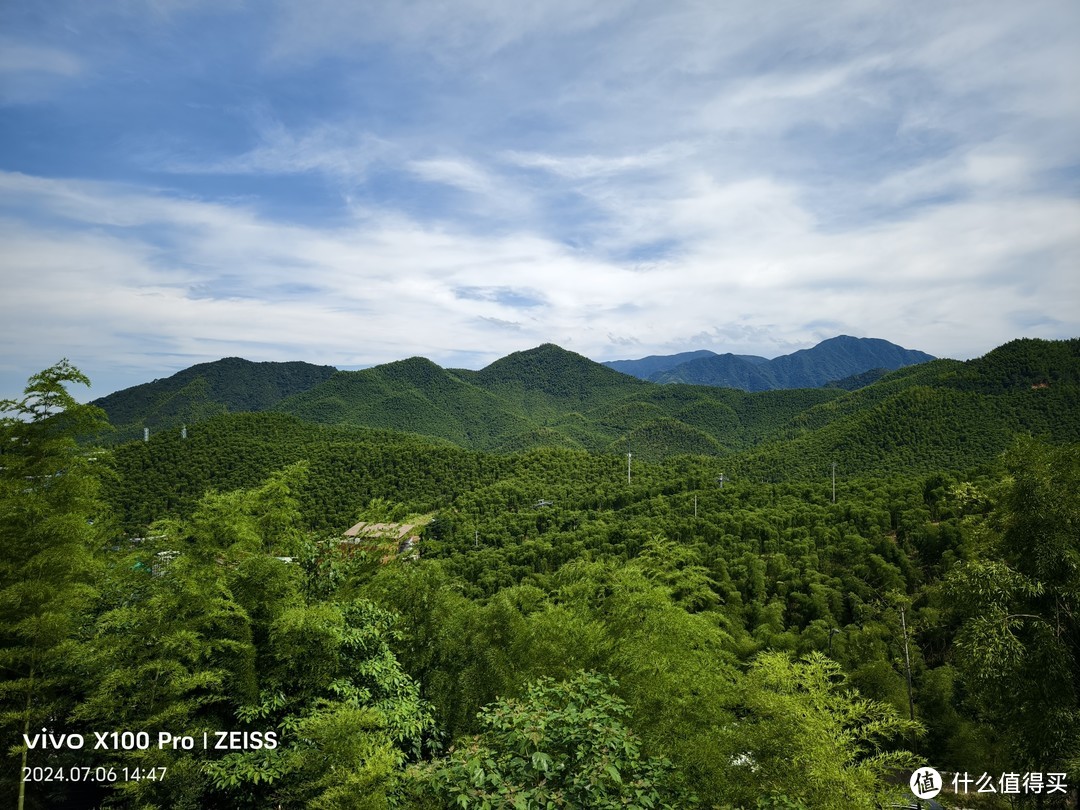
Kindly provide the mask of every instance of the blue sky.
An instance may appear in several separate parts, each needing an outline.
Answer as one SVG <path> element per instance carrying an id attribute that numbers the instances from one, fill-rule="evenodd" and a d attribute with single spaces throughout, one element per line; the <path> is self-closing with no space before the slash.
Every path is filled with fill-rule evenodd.
<path id="1" fill-rule="evenodd" d="M 66 356 L 93 379 L 92 397 L 226 355 L 360 367 L 421 354 L 445 366 L 479 367 L 510 352 L 551 341 L 600 361 L 707 348 L 775 357 L 839 334 L 878 337 L 940 356 L 971 358 L 1017 336 L 1060 338 L 1080 336 L 1080 6 L 1074 0 L 954 2 L 725 2 L 550 0 L 538 4 L 445 0 L 368 3 L 357 0 L 124 0 L 87 2 L 5 0 L 0 18 L 0 397 L 17 395 L 29 375 Z"/>

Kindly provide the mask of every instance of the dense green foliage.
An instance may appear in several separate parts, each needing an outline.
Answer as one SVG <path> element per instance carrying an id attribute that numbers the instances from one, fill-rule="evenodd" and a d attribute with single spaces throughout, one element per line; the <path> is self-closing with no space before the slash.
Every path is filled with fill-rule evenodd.
<path id="1" fill-rule="evenodd" d="M 423 358 L 412 358 L 360 371 L 338 373 L 324 384 L 280 402 L 276 408 L 311 422 L 325 424 L 351 424 L 418 433 L 449 440 L 463 446 L 491 449 L 501 438 L 530 430 L 534 425 L 511 410 L 496 397 Z"/>
<path id="2" fill-rule="evenodd" d="M 491 398 L 543 439 L 572 437 L 576 444 L 491 452 L 386 429 L 307 422 L 285 412 L 227 414 L 102 452 L 74 444 L 98 412 L 73 402 L 63 386 L 86 380 L 65 364 L 37 375 L 3 427 L 0 695 L 7 762 L 0 790 L 30 807 L 535 808 L 545 807 L 874 808 L 901 800 L 911 768 L 927 762 L 943 771 L 1064 773 L 1071 792 L 1017 800 L 1022 807 L 1065 808 L 1080 784 L 1080 580 L 1080 462 L 1071 351 L 1049 344 L 1046 364 L 1022 341 L 969 365 L 945 360 L 894 372 L 862 390 L 744 392 L 636 383 L 626 396 L 585 391 L 592 369 L 556 347 L 518 358 L 485 382 L 414 360 L 366 376 L 364 385 L 409 386 Z M 41 728 L 70 733 L 147 732 L 155 744 L 139 750 L 54 750 L 26 745 L 22 734 Z M 30 767 L 167 768 L 164 779 L 21 783 L 21 759 Z M 342 531 L 359 519 L 415 526 L 419 557 L 341 541 Z M 158 748 L 160 731 L 201 739 L 219 730 L 274 735 L 275 746 Z M 518 380 L 522 363 L 554 364 L 559 371 Z M 834 487 L 829 466 L 836 447 L 846 448 Z M 449 435 L 466 417 L 444 403 Z"/>
<path id="3" fill-rule="evenodd" d="M 839 388 L 844 390 L 853 391 L 871 384 L 875 382 L 888 373 L 887 369 L 879 368 L 875 368 L 867 371 L 852 375 L 839 380 L 830 381 L 823 386 L 829 388 Z"/>
<path id="4" fill-rule="evenodd" d="M 98 516 L 97 479 L 90 467 L 94 460 L 79 452 L 73 436 L 98 429 L 104 417 L 97 408 L 77 404 L 66 388 L 70 383 L 89 384 L 87 378 L 65 360 L 31 378 L 20 401 L 0 400 L 0 507 L 0 733 L 22 766 L 26 765 L 27 748 L 19 742 L 38 725 L 71 709 L 71 696 L 65 682 L 72 676 L 64 667 L 70 641 L 82 623 L 96 583 L 93 550 L 101 533 L 92 523 Z M 19 808 L 24 807 L 24 785 L 17 779 Z M 10 769 L 4 769 L 4 785 L 11 785 Z M 14 804 L 15 790 L 7 790 L 9 805 Z"/>
<path id="5" fill-rule="evenodd" d="M 484 732 L 431 766 L 433 792 L 452 803 L 481 808 L 568 806 L 608 810 L 683 807 L 693 798 L 679 795 L 665 783 L 671 766 L 663 760 L 642 758 L 639 742 L 622 721 L 629 712 L 625 704 L 605 690 L 612 681 L 587 672 L 559 684 L 545 677 L 528 685 L 522 699 L 500 699 L 479 713 Z"/>
<path id="6" fill-rule="evenodd" d="M 1033 770 L 1080 755 L 1080 599 L 1080 501 L 1080 446 L 1047 449 L 1025 441 L 1009 458 L 1009 471 L 1013 478 L 994 521 L 987 526 L 982 555 L 951 570 L 945 584 L 962 624 L 956 638 L 957 663 L 970 682 L 978 686 L 978 712 L 1005 732 L 1014 760 Z"/>

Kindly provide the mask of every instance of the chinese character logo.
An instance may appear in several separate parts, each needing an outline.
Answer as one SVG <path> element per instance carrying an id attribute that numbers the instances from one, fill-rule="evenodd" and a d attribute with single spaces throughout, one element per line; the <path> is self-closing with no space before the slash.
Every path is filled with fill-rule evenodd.
<path id="1" fill-rule="evenodd" d="M 929 799 L 938 795 L 942 788 L 942 778 L 938 771 L 929 767 L 923 767 L 913 773 L 910 779 L 910 787 L 913 794 L 920 799 Z"/>

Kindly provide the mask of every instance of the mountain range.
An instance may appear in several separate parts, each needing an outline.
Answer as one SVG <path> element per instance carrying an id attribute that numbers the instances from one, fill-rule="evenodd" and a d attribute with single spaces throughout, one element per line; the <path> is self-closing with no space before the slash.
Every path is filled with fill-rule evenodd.
<path id="1" fill-rule="evenodd" d="M 770 359 L 751 355 L 717 354 L 707 350 L 664 356 L 651 356 L 637 360 L 608 361 L 605 366 L 651 382 L 722 386 L 750 391 L 819 387 L 874 370 L 889 371 L 935 359 L 932 355 L 919 351 L 906 349 L 884 340 L 841 335 L 824 341 L 811 348 Z"/>
<path id="2" fill-rule="evenodd" d="M 193 367 L 173 377 L 112 394 L 98 401 L 115 425 L 114 443 L 141 437 L 144 426 L 154 435 L 175 432 L 182 423 L 196 434 L 207 418 L 220 427 L 240 412 L 272 411 L 279 418 L 336 431 L 381 430 L 478 451 L 505 453 L 540 447 L 559 447 L 599 453 L 627 453 L 646 462 L 686 454 L 732 458 L 732 469 L 761 477 L 791 477 L 839 460 L 847 472 L 961 468 L 984 462 L 1003 450 L 1018 433 L 1031 433 L 1056 441 L 1080 441 L 1080 339 L 1053 341 L 1023 339 L 1010 342 L 974 361 L 934 360 L 892 371 L 853 391 L 837 386 L 752 392 L 706 385 L 660 385 L 633 377 L 551 344 L 509 355 L 480 370 L 445 369 L 424 358 L 412 358 L 353 372 L 303 364 L 252 363 L 234 358 Z"/>
<path id="3" fill-rule="evenodd" d="M 331 366 L 322 366 L 301 362 L 252 362 L 235 356 L 216 361 L 197 364 L 166 378 L 123 389 L 93 401 L 94 405 L 101 407 L 115 427 L 146 426 L 154 428 L 196 422 L 225 412 L 256 412 L 268 409 L 287 396 L 304 391 L 330 378 L 338 370 Z"/>

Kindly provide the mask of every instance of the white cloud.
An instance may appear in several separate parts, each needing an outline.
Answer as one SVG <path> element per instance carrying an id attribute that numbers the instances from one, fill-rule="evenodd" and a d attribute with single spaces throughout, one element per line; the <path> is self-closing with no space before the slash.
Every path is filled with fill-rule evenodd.
<path id="1" fill-rule="evenodd" d="M 1008 197 L 1030 191 L 1040 173 L 1052 167 L 1038 165 L 1039 157 L 1024 150 L 992 144 L 986 144 L 955 152 L 946 157 L 921 164 L 912 169 L 902 170 L 889 175 L 874 188 L 869 190 L 869 195 L 890 205 L 901 206 L 936 198 L 952 196 Z"/>
<path id="2" fill-rule="evenodd" d="M 533 206 L 527 190 L 518 187 L 508 178 L 470 160 L 458 157 L 439 157 L 409 160 L 403 166 L 417 177 L 427 182 L 444 185 L 466 192 L 471 196 L 464 208 L 453 206 L 450 218 L 462 221 L 469 216 L 485 220 L 504 220 L 511 218 L 518 222 L 526 221 L 531 218 Z"/>
<path id="3" fill-rule="evenodd" d="M 489 174 L 467 160 L 444 158 L 432 158 L 411 161 L 407 164 L 409 169 L 422 178 L 431 182 L 444 183 L 473 193 L 491 194 L 498 184 Z"/>
<path id="4" fill-rule="evenodd" d="M 1017 313 L 1038 312 L 1075 330 L 1079 284 L 1072 271 L 1080 254 L 1080 202 L 1029 196 L 1017 210 L 976 202 L 919 211 L 907 220 L 880 224 L 855 233 L 820 233 L 787 189 L 770 182 L 723 187 L 703 179 L 695 197 L 671 202 L 665 210 L 670 225 L 686 235 L 687 251 L 676 260 L 655 263 L 647 270 L 575 251 L 546 238 L 523 233 L 484 237 L 446 226 L 433 227 L 398 215 L 359 218 L 345 227 L 298 226 L 267 219 L 252 211 L 98 184 L 3 174 L 0 186 L 6 193 L 18 188 L 26 207 L 2 222 L 0 269 L 8 290 L 0 307 L 0 340 L 33 369 L 66 354 L 91 357 L 89 372 L 103 358 L 130 357 L 137 335 L 152 335 L 153 352 L 173 355 L 174 361 L 148 354 L 139 364 L 146 380 L 198 361 L 239 353 L 253 359 L 303 359 L 340 365 L 366 365 L 418 354 L 440 360 L 462 351 L 487 360 L 550 340 L 601 360 L 622 354 L 618 341 L 632 338 L 644 353 L 700 346 L 702 334 L 733 336 L 729 349 L 773 354 L 821 339 L 812 322 L 842 323 L 844 332 L 884 337 L 938 354 L 979 354 L 1015 331 Z M 529 288 L 543 298 L 543 305 L 515 306 L 513 295 L 459 295 L 460 289 Z"/>

